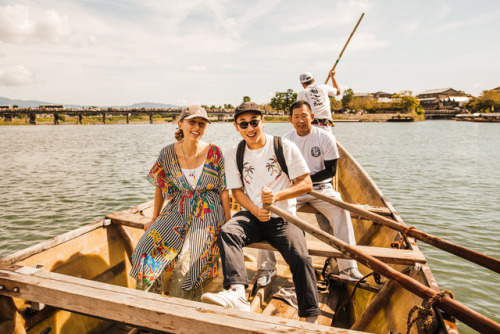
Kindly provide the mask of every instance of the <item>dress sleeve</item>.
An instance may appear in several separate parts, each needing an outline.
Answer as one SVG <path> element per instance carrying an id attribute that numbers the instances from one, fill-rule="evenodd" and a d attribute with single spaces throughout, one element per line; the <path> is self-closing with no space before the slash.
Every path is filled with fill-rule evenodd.
<path id="1" fill-rule="evenodd" d="M 167 180 L 167 174 L 165 170 L 164 161 L 164 156 L 166 153 L 164 148 L 160 153 L 160 154 L 157 160 L 151 169 L 147 177 L 149 182 L 158 187 L 165 193 L 169 193 L 169 184 Z"/>
<path id="2" fill-rule="evenodd" d="M 216 157 L 215 161 L 216 161 L 218 173 L 218 182 L 216 186 L 218 192 L 221 193 L 225 190 L 227 185 L 226 182 L 225 166 L 224 157 L 221 149 L 218 147 L 214 145 L 214 153 Z"/>

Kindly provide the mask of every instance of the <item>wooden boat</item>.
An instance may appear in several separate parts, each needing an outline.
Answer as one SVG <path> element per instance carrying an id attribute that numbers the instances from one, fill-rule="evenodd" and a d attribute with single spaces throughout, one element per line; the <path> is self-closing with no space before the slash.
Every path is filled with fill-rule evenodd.
<path id="1" fill-rule="evenodd" d="M 256 253 L 258 248 L 272 249 L 264 242 L 246 248 L 246 262 L 250 283 L 251 313 L 227 309 L 216 306 L 135 290 L 135 281 L 128 276 L 130 269 L 130 256 L 135 244 L 143 233 L 143 225 L 152 214 L 152 201 L 127 210 L 113 213 L 102 219 L 55 238 L 0 259 L 0 333 L 138 333 L 137 328 L 148 328 L 156 332 L 190 333 L 254 333 L 258 332 L 301 333 L 349 333 L 346 329 L 374 333 L 406 333 L 408 312 L 416 305 L 421 305 L 423 300 L 392 281 L 382 278 L 380 284 L 370 277 L 356 288 L 351 281 L 343 281 L 336 275 L 334 261 L 325 267 L 325 261 L 331 257 L 347 257 L 342 253 L 308 235 L 308 245 L 319 279 L 327 279 L 328 284 L 322 284 L 319 292 L 322 314 L 317 325 L 299 321 L 297 310 L 274 295 L 280 288 L 293 286 L 289 269 L 283 261 L 278 261 L 278 274 L 268 287 L 254 289 L 256 269 Z M 399 232 L 353 214 L 352 219 L 357 241 L 356 248 L 383 261 L 392 267 L 437 292 L 439 288 L 423 255 L 412 238 L 402 236 Z M 339 144 L 340 159 L 334 185 L 341 193 L 345 202 L 362 204 L 364 208 L 403 224 L 402 219 L 370 177 L 348 152 Z M 445 313 L 433 311 L 428 333 L 457 333 L 456 326 Z M 221 291 L 222 279 L 220 275 L 204 284 L 204 291 Z M 297 215 L 312 224 L 317 224 L 313 208 L 305 208 Z M 419 320 L 411 329 L 411 333 L 418 333 L 423 322 Z M 365 275 L 372 271 L 361 264 L 358 269 Z M 402 249 L 390 248 L 393 243 L 404 245 Z M 238 210 L 238 203 L 233 203 L 233 209 Z"/>

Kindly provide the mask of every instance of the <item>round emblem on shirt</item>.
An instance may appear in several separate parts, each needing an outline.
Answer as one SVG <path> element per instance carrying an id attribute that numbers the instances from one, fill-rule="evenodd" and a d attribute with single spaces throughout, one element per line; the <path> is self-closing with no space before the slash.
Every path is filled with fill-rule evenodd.
<path id="1" fill-rule="evenodd" d="M 319 147 L 315 146 L 311 148 L 311 154 L 313 157 L 317 157 L 321 155 L 321 151 Z"/>

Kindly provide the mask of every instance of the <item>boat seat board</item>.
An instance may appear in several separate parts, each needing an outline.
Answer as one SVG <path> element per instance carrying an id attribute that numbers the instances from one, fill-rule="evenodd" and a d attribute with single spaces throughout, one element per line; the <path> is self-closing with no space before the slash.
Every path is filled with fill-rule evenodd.
<path id="1" fill-rule="evenodd" d="M 399 264 L 406 264 L 411 265 L 417 263 L 425 263 L 426 261 L 425 257 L 422 252 L 414 250 L 388 248 L 365 246 L 353 246 L 368 255 L 372 256 L 386 263 Z M 306 240 L 310 255 L 315 256 L 342 258 L 348 258 L 345 254 L 334 248 L 320 241 L 314 240 Z M 270 250 L 275 250 L 268 242 L 260 242 L 252 244 L 246 247 Z"/>
<path id="2" fill-rule="evenodd" d="M 277 333 L 290 332 L 313 333 L 342 333 L 355 332 L 286 319 L 265 316 L 257 314 L 222 308 L 217 306 L 181 299 L 169 297 L 69 276 L 40 270 L 23 271 L 23 267 L 12 265 L 0 265 L 0 282 L 5 288 L 0 291 L 0 295 L 19 298 L 42 303 L 70 311 L 155 330 L 170 332 L 185 332 L 208 333 L 227 331 L 234 333 L 249 333 L 262 332 Z M 20 291 L 14 292 L 16 286 Z"/>
<path id="3" fill-rule="evenodd" d="M 412 265 L 416 263 L 425 263 L 426 261 L 425 257 L 422 252 L 417 250 L 397 249 L 380 247 L 362 246 L 357 245 L 357 249 L 386 263 Z M 144 224 L 150 220 L 149 218 L 142 216 L 121 211 L 122 212 L 116 212 L 107 216 L 114 224 L 123 225 L 142 229 Z M 347 258 L 347 256 L 338 250 L 320 241 L 314 240 L 307 240 L 308 247 L 310 255 L 315 256 L 342 258 Z M 271 250 L 275 249 L 266 242 L 260 242 L 247 246 L 250 247 Z"/>

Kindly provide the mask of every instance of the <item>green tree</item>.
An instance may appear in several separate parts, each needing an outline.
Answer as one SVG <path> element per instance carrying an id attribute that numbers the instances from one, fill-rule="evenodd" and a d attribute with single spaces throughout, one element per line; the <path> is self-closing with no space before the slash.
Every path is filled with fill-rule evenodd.
<path id="1" fill-rule="evenodd" d="M 500 110 L 500 92 L 495 90 L 484 90 L 480 96 L 476 98 L 472 98 L 470 102 L 467 104 L 467 108 L 474 112 L 493 112 L 496 110 Z"/>
<path id="2" fill-rule="evenodd" d="M 286 90 L 288 91 L 282 92 L 276 92 L 274 97 L 271 100 L 270 105 L 272 108 L 276 110 L 285 111 L 289 110 L 290 106 L 296 101 L 297 97 L 297 93 L 296 93 L 291 89 Z"/>
<path id="3" fill-rule="evenodd" d="M 395 95 L 392 97 L 400 99 L 399 100 L 397 104 L 399 108 L 406 112 L 413 111 L 419 106 L 420 106 L 420 102 L 416 97 L 412 96 L 412 92 L 410 91 L 404 91 Z"/>
<path id="4" fill-rule="evenodd" d="M 252 99 L 248 96 L 244 96 L 243 98 L 243 102 L 250 102 L 251 100 Z"/>
<path id="5" fill-rule="evenodd" d="M 349 107 L 349 105 L 354 99 L 355 98 L 353 90 L 350 88 L 344 91 L 344 92 L 341 100 L 343 108 L 345 109 Z"/>

